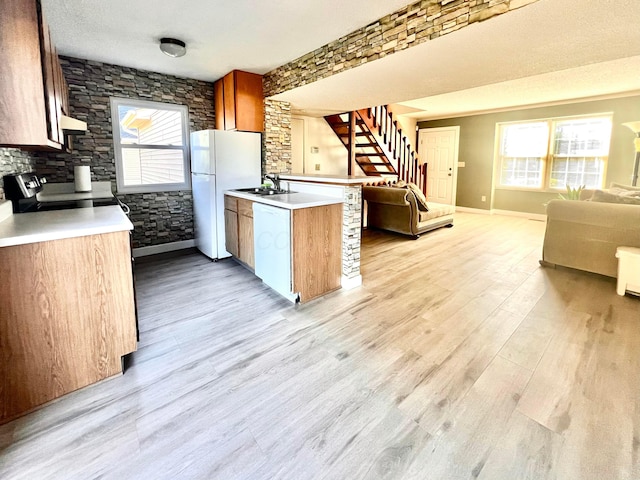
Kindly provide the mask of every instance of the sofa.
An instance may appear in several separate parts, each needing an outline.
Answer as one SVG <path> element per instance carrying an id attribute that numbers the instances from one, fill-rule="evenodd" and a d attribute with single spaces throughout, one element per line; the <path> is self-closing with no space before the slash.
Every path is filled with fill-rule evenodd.
<path id="1" fill-rule="evenodd" d="M 606 191 L 594 191 L 591 199 L 584 201 L 552 200 L 547 204 L 547 220 L 541 262 L 543 266 L 563 266 L 616 278 L 618 261 L 615 256 L 617 247 L 622 246 L 640 247 L 640 189 L 628 188 L 627 192 L 637 191 L 637 202 L 631 197 L 620 193 L 625 188 L 614 187 Z"/>
<path id="2" fill-rule="evenodd" d="M 431 202 L 427 202 L 428 212 L 420 209 L 414 192 L 408 188 L 400 188 L 389 186 L 363 186 L 363 197 L 367 204 L 367 227 L 381 229 L 411 236 L 417 238 L 424 233 L 442 227 L 453 227 L 454 206 Z"/>

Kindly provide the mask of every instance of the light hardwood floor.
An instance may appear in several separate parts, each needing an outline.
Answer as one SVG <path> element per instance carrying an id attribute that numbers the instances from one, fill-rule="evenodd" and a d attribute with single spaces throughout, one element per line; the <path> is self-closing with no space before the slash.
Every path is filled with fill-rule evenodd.
<path id="1" fill-rule="evenodd" d="M 362 256 L 363 288 L 336 292 L 298 308 L 279 298 L 248 271 L 229 260 L 213 263 L 197 254 L 139 264 L 137 271 L 141 342 L 127 374 L 71 394 L 34 413 L 0 427 L 0 477 L 4 479 L 382 479 L 484 479 L 628 480 L 640 478 L 640 299 L 615 295 L 615 280 L 563 269 L 542 269 L 538 264 L 545 224 L 527 219 L 457 213 L 454 228 L 434 231 L 416 241 L 380 232 L 365 232 Z"/>

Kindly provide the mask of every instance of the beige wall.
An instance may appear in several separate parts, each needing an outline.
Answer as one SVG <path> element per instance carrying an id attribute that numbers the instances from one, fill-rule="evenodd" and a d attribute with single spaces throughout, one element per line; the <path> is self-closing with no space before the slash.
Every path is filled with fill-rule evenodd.
<path id="1" fill-rule="evenodd" d="M 298 142 L 302 141 L 304 145 L 304 173 L 310 174 L 347 175 L 347 151 L 345 147 L 324 119 L 320 118 L 296 115 L 294 118 L 304 121 L 304 140 L 292 137 L 292 141 Z M 317 148 L 317 153 L 314 153 L 313 148 Z M 296 130 L 292 134 L 299 135 Z"/>
<path id="2" fill-rule="evenodd" d="M 418 122 L 419 128 L 429 128 L 458 125 L 460 129 L 459 162 L 465 162 L 466 166 L 458 169 L 457 194 L 457 205 L 472 208 L 510 210 L 532 213 L 545 213 L 544 204 L 557 196 L 557 192 L 536 192 L 513 190 L 494 189 L 493 182 L 495 135 L 496 123 L 557 117 L 613 112 L 613 125 L 610 152 L 605 181 L 606 186 L 612 182 L 629 184 L 634 156 L 632 131 L 620 124 L 640 119 L 640 96 L 628 97 L 520 110 L 430 121 Z M 487 203 L 480 200 L 483 195 L 487 196 Z"/>

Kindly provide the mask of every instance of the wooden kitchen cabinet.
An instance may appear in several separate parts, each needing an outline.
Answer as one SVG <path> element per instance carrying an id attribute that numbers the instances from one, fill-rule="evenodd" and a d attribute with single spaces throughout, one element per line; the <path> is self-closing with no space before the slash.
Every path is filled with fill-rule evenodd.
<path id="1" fill-rule="evenodd" d="M 61 126 L 61 116 L 69 114 L 68 88 L 62 72 L 57 52 L 51 41 L 48 27 L 43 17 L 39 0 L 3 0 L 0 4 L 0 60 L 2 67 L 0 82 L 0 146 L 15 147 L 27 149 L 61 150 L 65 142 L 65 136 Z"/>
<path id="2" fill-rule="evenodd" d="M 238 199 L 238 237 L 239 251 L 238 258 L 253 269 L 255 268 L 254 241 L 253 214 L 253 202 L 245 199 Z"/>
<path id="3" fill-rule="evenodd" d="M 292 266 L 293 292 L 299 292 L 301 302 L 305 302 L 323 295 L 341 287 L 342 265 L 342 223 L 343 207 L 341 203 L 331 205 L 292 210 Z"/>
<path id="4" fill-rule="evenodd" d="M 225 227 L 226 249 L 230 254 L 251 268 L 255 269 L 254 242 L 252 201 L 233 197 L 225 195 Z"/>
<path id="5" fill-rule="evenodd" d="M 262 132 L 264 128 L 264 100 L 261 75 L 251 73 L 238 70 L 234 70 L 214 83 L 214 96 L 216 120 L 216 129 L 227 130 L 234 130 L 254 132 Z"/>
<path id="6" fill-rule="evenodd" d="M 60 396 L 112 376 L 122 373 L 122 357 L 136 350 L 136 325 L 129 231 L 115 232 L 19 245 L 0 248 L 0 263 L 3 269 L 0 278 L 0 403 L 0 423 L 10 420 Z"/>

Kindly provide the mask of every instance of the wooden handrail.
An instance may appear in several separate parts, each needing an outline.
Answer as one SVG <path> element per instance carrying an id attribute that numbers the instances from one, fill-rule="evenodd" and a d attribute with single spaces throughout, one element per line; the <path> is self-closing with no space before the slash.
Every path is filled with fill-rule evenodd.
<path id="1" fill-rule="evenodd" d="M 373 126 L 373 129 L 378 136 L 378 143 L 385 147 L 387 154 L 391 156 L 390 160 L 396 161 L 396 169 L 399 180 L 414 183 L 419 186 L 426 195 L 427 187 L 427 163 L 420 164 L 418 157 L 409 140 L 404 134 L 397 120 L 389 110 L 387 105 L 380 105 L 359 111 L 361 115 L 365 114 L 369 120 L 369 127 Z"/>

